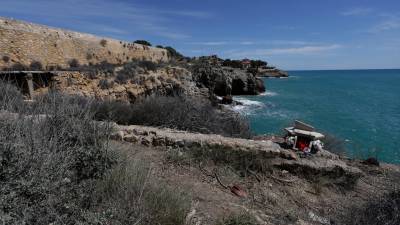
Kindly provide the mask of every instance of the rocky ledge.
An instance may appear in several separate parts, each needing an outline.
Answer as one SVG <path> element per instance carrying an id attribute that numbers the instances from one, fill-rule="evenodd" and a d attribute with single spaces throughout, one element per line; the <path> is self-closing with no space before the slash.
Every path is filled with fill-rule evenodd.
<path id="1" fill-rule="evenodd" d="M 284 149 L 271 141 L 258 141 L 246 139 L 230 138 L 212 134 L 189 133 L 189 132 L 134 125 L 128 126 L 121 126 L 115 125 L 116 132 L 112 135 L 112 139 L 148 146 L 158 146 L 170 148 L 179 148 L 185 151 L 190 151 L 193 149 L 204 149 L 210 154 L 226 157 L 226 160 L 238 160 L 240 161 L 247 160 L 252 163 L 251 167 L 261 171 L 268 167 L 273 167 L 286 170 L 295 175 L 307 179 L 315 179 L 320 176 L 329 179 L 333 183 L 341 185 L 348 185 L 354 183 L 362 174 L 361 170 L 349 164 L 334 154 L 324 150 L 310 157 L 302 158 L 301 155 L 291 150 Z"/>

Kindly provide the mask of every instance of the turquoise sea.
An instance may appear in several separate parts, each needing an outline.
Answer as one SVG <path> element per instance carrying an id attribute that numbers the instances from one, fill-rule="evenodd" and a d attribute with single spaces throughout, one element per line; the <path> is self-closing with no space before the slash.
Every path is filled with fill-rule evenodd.
<path id="1" fill-rule="evenodd" d="M 290 71 L 290 77 L 283 79 L 272 78 L 264 80 L 268 91 L 262 96 L 243 96 L 236 98 L 245 104 L 241 106 L 236 106 L 235 109 L 245 114 L 249 117 L 253 131 L 258 134 L 271 134 L 282 133 L 282 128 L 290 125 L 295 118 L 311 124 L 319 130 L 333 135 L 344 140 L 347 146 L 349 156 L 362 157 L 374 156 L 383 161 L 400 164 L 400 70 L 334 70 L 330 71 Z"/>

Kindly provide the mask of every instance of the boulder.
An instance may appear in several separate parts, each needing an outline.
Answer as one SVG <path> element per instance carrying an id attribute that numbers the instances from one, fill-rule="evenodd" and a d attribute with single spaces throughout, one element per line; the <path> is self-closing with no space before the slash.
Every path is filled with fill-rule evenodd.
<path id="1" fill-rule="evenodd" d="M 153 146 L 165 146 L 166 144 L 165 138 L 164 137 L 156 136 L 153 138 Z"/>
<path id="2" fill-rule="evenodd" d="M 132 143 L 137 143 L 139 141 L 139 137 L 133 134 L 130 134 L 126 135 L 123 139 L 124 141 Z"/>
<path id="3" fill-rule="evenodd" d="M 111 139 L 121 141 L 124 139 L 125 133 L 122 131 L 118 131 L 116 132 L 111 134 L 110 137 Z"/>
<path id="4" fill-rule="evenodd" d="M 225 96 L 223 97 L 222 98 L 222 99 L 220 103 L 223 104 L 232 104 L 233 103 L 233 99 L 232 96 Z"/>

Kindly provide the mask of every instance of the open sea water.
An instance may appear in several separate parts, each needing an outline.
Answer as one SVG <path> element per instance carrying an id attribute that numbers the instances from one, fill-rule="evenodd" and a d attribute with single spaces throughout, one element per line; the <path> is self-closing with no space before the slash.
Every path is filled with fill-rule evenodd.
<path id="1" fill-rule="evenodd" d="M 400 164 L 400 70 L 336 70 L 332 71 L 291 71 L 289 78 L 280 79 L 272 78 L 264 79 L 267 91 L 264 95 L 256 96 L 240 96 L 235 99 L 245 104 L 241 106 L 235 106 L 234 109 L 248 116 L 253 131 L 257 134 L 279 134 L 283 132 L 283 128 L 291 125 L 295 119 L 309 123 L 321 131 L 335 136 L 345 141 L 349 156 L 356 157 L 376 157 L 380 160 L 392 163 Z"/>

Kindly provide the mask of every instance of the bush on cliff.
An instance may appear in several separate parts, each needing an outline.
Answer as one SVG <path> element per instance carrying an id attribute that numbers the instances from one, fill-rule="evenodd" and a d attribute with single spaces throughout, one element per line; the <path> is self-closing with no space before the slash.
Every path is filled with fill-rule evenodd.
<path id="1" fill-rule="evenodd" d="M 30 70 L 35 71 L 39 71 L 43 70 L 43 66 L 41 62 L 37 61 L 33 61 L 30 65 Z"/>
<path id="2" fill-rule="evenodd" d="M 140 61 L 138 62 L 138 66 L 146 70 L 153 71 L 157 70 L 158 67 L 157 64 L 151 61 L 143 60 L 144 61 Z"/>
<path id="3" fill-rule="evenodd" d="M 151 126 L 156 126 L 209 134 L 213 133 L 225 136 L 247 138 L 251 137 L 251 131 L 247 120 L 237 113 L 231 112 L 223 112 L 219 110 L 209 102 L 195 98 L 175 97 L 165 97 L 160 96 L 156 97 L 151 97 L 131 105 L 117 102 L 106 102 L 98 103 L 96 107 L 96 118 L 103 120 L 112 120 L 118 123 L 127 125 L 131 124 Z"/>
<path id="4" fill-rule="evenodd" d="M 114 85 L 114 81 L 112 81 L 105 79 L 101 79 L 99 82 L 99 87 L 102 89 L 109 89 L 113 87 Z"/>
<path id="5" fill-rule="evenodd" d="M 151 46 L 153 45 L 149 42 L 145 40 L 137 40 L 135 41 L 134 42 L 134 43 L 139 44 L 146 46 Z"/>
<path id="6" fill-rule="evenodd" d="M 25 65 L 21 63 L 15 63 L 11 66 L 10 70 L 17 71 L 23 71 L 28 70 L 28 66 Z"/>
<path id="7" fill-rule="evenodd" d="M 168 52 L 169 57 L 173 58 L 174 59 L 180 59 L 184 58 L 184 56 L 173 48 L 169 46 L 165 47 L 165 48 Z"/>
<path id="8" fill-rule="evenodd" d="M 68 66 L 69 64 L 70 68 L 72 68 L 76 69 L 80 67 L 80 64 L 78 60 L 76 59 L 72 59 L 68 61 Z"/>
<path id="9" fill-rule="evenodd" d="M 2 58 L 3 62 L 8 63 L 10 61 L 10 57 L 8 56 L 3 56 Z"/>
<path id="10" fill-rule="evenodd" d="M 243 66 L 240 60 L 233 60 L 227 59 L 222 62 L 222 66 L 230 67 L 235 68 L 242 68 Z"/>
<path id="11" fill-rule="evenodd" d="M 107 40 L 103 39 L 100 41 L 100 44 L 102 47 L 106 47 L 107 43 L 108 43 Z"/>

